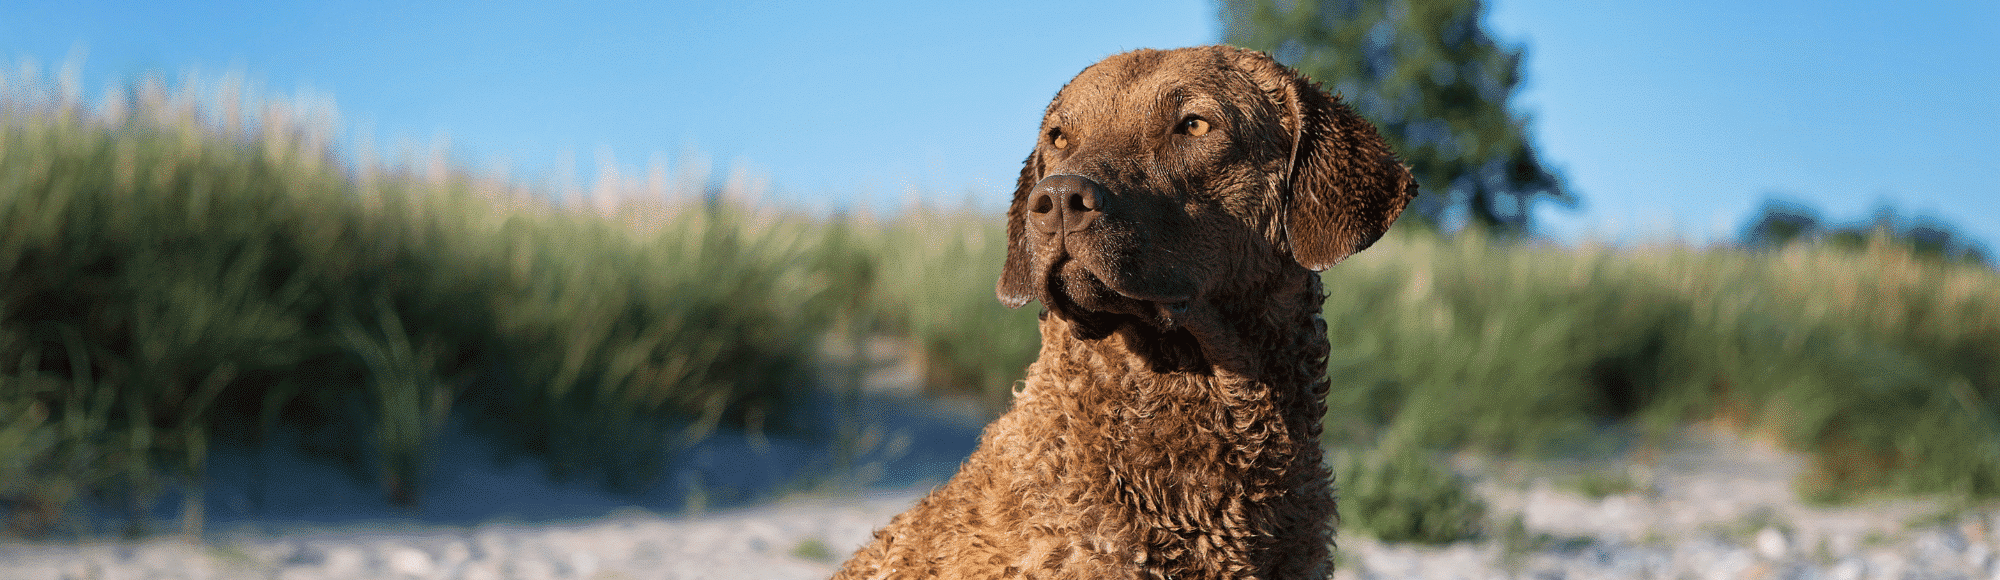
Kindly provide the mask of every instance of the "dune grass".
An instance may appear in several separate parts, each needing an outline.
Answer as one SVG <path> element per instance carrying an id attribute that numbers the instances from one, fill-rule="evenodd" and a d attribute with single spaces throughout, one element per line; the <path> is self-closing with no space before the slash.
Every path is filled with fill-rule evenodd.
<path id="1" fill-rule="evenodd" d="M 2000 496 L 2000 281 L 1991 270 L 1915 258 L 1908 248 L 1882 237 L 1860 252 L 1796 246 L 1766 253 L 1675 244 L 1627 249 L 1543 247 L 1498 243 L 1468 234 L 1451 239 L 1408 230 L 1328 273 L 1327 315 L 1338 358 L 1330 371 L 1341 387 L 1330 404 L 1329 432 L 1426 446 L 1471 447 L 1503 452 L 1545 452 L 1584 441 L 1610 422 L 1634 425 L 1653 435 L 1692 421 L 1712 421 L 1815 455 L 1814 468 L 1799 484 L 1808 497 L 1832 501 L 1871 491 Z"/>
<path id="2" fill-rule="evenodd" d="M 301 430 L 317 453 L 348 465 L 398 502 L 414 503 L 430 448 L 448 415 L 462 412 L 474 427 L 544 460 L 560 475 L 600 478 L 619 489 L 647 486 L 664 449 L 722 424 L 753 427 L 780 412 L 807 379 L 814 346 L 840 304 L 831 275 L 844 262 L 820 243 L 825 224 L 727 199 L 739 185 L 651 179 L 649 197 L 608 210 L 565 206 L 499 180 L 477 178 L 436 157 L 412 163 L 345 162 L 330 152 L 324 128 L 280 103 L 209 105 L 241 95 L 174 91 L 150 80 L 96 108 L 30 78 L 8 78 L 0 118 L 0 355 L 0 495 L 19 529 L 39 528 L 80 499 L 143 510 L 163 489 L 199 479 L 208 446 L 219 436 L 253 441 L 277 427 Z"/>
<path id="3" fill-rule="evenodd" d="M 202 478 L 207 449 L 225 438 L 255 444 L 281 428 L 401 502 L 414 503 L 439 430 L 452 417 L 565 475 L 636 490 L 651 484 L 667 451 L 718 427 L 787 430 L 785 407 L 815 383 L 816 349 L 830 333 L 903 335 L 919 348 L 930 386 L 976 394 L 1000 406 L 1036 351 L 1035 306 L 1009 311 L 992 297 L 1005 238 L 999 217 L 964 209 L 914 207 L 892 216 L 803 214 L 760 203 L 747 179 L 711 183 L 706 174 L 606 176 L 594 196 L 564 195 L 462 170 L 440 155 L 393 162 L 345 159 L 330 148 L 328 122 L 282 103 L 252 102 L 227 87 L 204 92 L 147 80 L 93 108 L 66 86 L 27 73 L 0 77 L 0 478 L 0 508 L 16 530 L 45 529 L 82 501 L 142 511 L 162 493 Z M 1328 445 L 1387 451 L 1342 467 L 1385 511 L 1380 530 L 1436 541 L 1462 529 L 1396 518 L 1414 501 L 1457 515 L 1478 511 L 1447 485 L 1403 486 L 1396 477 L 1448 470 L 1404 468 L 1440 448 L 1535 454 L 1588 446 L 1610 425 L 1658 435 L 1695 420 L 1719 423 L 1814 455 L 1800 492 L 1829 502 L 1874 493 L 2000 496 L 2000 279 L 1990 270 L 1925 260 L 1885 237 L 1858 250 L 1797 246 L 1764 252 L 1687 245 L 1555 247 L 1403 228 L 1325 275 L 1332 356 Z M 1395 489 L 1429 489 L 1423 497 L 1395 497 Z"/>
<path id="4" fill-rule="evenodd" d="M 974 394 L 997 409 L 1005 407 L 1015 383 L 1024 377 L 1026 367 L 1039 353 L 1038 305 L 1032 304 L 1013 310 L 1000 306 L 994 290 L 1005 255 L 1005 232 L 998 217 L 965 209 L 944 209 L 920 206 L 909 208 L 894 219 L 858 218 L 841 224 L 862 233 L 849 238 L 858 255 L 868 256 L 869 272 L 865 285 L 874 291 L 856 310 L 870 313 L 885 331 L 908 335 L 918 347 L 927 386 L 934 391 Z"/>

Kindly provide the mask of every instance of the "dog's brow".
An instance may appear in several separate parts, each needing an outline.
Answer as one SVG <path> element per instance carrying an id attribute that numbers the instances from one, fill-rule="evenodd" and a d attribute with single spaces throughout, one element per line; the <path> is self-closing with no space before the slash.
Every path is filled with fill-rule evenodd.
<path id="1" fill-rule="evenodd" d="M 1184 85 L 1169 88 L 1153 105 L 1159 111 L 1174 118 L 1169 121 L 1178 121 L 1181 116 L 1193 109 L 1213 108 L 1214 100 L 1202 92 L 1191 89 Z"/>

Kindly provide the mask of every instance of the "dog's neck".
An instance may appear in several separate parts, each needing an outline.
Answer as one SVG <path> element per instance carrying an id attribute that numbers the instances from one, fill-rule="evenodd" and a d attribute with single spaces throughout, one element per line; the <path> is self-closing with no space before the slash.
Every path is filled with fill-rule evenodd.
<path id="1" fill-rule="evenodd" d="M 1066 480 L 1067 489 L 1081 489 L 1096 499 L 1075 504 L 1111 509 L 1096 516 L 1133 523 L 1161 551 L 1152 566 L 1167 566 L 1166 560 L 1190 560 L 1196 567 L 1240 566 L 1258 570 L 1257 577 L 1322 577 L 1326 572 L 1334 503 L 1319 441 L 1327 391 L 1326 361 L 1329 345 L 1320 310 L 1324 297 L 1316 274 L 1303 269 L 1258 300 L 1221 301 L 1197 323 L 1214 325 L 1193 330 L 1206 363 L 1198 369 L 1164 369 L 1131 355 L 1147 346 L 1135 343 L 1161 339 L 1127 328 L 1095 341 L 1075 337 L 1065 320 L 1051 314 L 1041 325 L 1044 346 L 1017 405 L 1041 407 L 1036 413 L 1060 415 L 1067 432 L 1042 435 L 1066 441 L 1050 465 L 1102 465 L 1092 470 L 1057 469 L 1033 471 Z"/>
<path id="2" fill-rule="evenodd" d="M 1310 466 L 1261 465 L 1273 469 L 1318 468 L 1318 444 L 1328 385 L 1325 366 L 1330 347 L 1320 309 L 1325 297 L 1317 273 L 1301 268 L 1279 273 L 1271 283 L 1257 289 L 1260 299 L 1208 301 L 1189 316 L 1188 324 L 1169 333 L 1130 325 L 1098 340 L 1077 338 L 1066 320 L 1051 314 L 1041 322 L 1043 348 L 1031 377 L 1061 377 L 1063 385 L 1028 385 L 1034 396 L 1070 399 L 1074 413 L 1099 415 L 1088 419 L 1112 424 L 1133 422 L 1135 428 L 1164 437 L 1172 434 L 1138 425 L 1157 417 L 1175 420 L 1213 437 L 1215 443 L 1262 456 L 1259 461 L 1309 462 Z M 1272 454 L 1248 449 L 1258 446 L 1283 447 Z M 1162 430 L 1181 427 L 1169 421 L 1158 425 Z M 1152 444 L 1141 438 L 1128 442 L 1140 446 Z M 1186 364 L 1191 355 L 1199 364 Z"/>

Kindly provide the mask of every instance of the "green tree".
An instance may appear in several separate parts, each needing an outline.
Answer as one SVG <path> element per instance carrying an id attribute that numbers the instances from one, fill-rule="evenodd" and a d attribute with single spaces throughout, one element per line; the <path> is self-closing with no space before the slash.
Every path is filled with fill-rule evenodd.
<path id="1" fill-rule="evenodd" d="M 1804 203 L 1767 196 L 1762 209 L 1744 229 L 1740 241 L 1748 247 L 1782 247 L 1797 241 L 1816 239 L 1824 233 L 1823 220 L 1816 209 Z"/>
<path id="2" fill-rule="evenodd" d="M 1903 218 L 1895 207 L 1886 203 L 1878 207 L 1870 219 L 1841 224 L 1827 222 L 1814 207 L 1801 202 L 1770 195 L 1742 232 L 1739 243 L 1750 248 L 1775 248 L 1794 243 L 1820 243 L 1847 250 L 1861 250 L 1879 241 L 1900 244 L 1919 257 L 1963 264 L 1986 266 L 1993 265 L 1985 244 L 1971 237 L 1960 227 L 1943 219 L 1926 216 Z"/>
<path id="3" fill-rule="evenodd" d="M 1525 232 L 1530 228 L 1531 204 L 1542 199 L 1573 207 L 1575 198 L 1540 160 L 1527 132 L 1528 117 L 1510 110 L 1509 101 L 1519 83 L 1522 48 L 1499 45 L 1483 28 L 1484 8 L 1480 0 L 1222 0 L 1222 17 L 1227 43 L 1265 51 L 1334 91 L 1376 126 L 1414 172 L 1422 189 L 1411 207 L 1414 213 L 1437 227 L 1475 222 L 1497 232 Z"/>

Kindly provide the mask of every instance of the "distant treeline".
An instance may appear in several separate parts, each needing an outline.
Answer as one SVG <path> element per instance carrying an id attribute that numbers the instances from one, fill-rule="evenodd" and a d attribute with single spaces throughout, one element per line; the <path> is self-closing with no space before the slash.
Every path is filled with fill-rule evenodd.
<path id="1" fill-rule="evenodd" d="M 1741 240 L 1747 246 L 1761 248 L 1781 247 L 1796 243 L 1810 243 L 1850 250 L 1864 249 L 1872 239 L 1886 239 L 1908 247 L 1918 256 L 1943 261 L 1988 266 L 1993 265 L 1987 245 L 1964 234 L 1962 229 L 1940 218 L 1923 216 L 1908 218 L 1901 216 L 1893 206 L 1881 205 L 1870 219 L 1835 223 L 1824 219 L 1818 210 L 1803 202 L 1774 197 L 1768 199 L 1742 233 Z"/>

